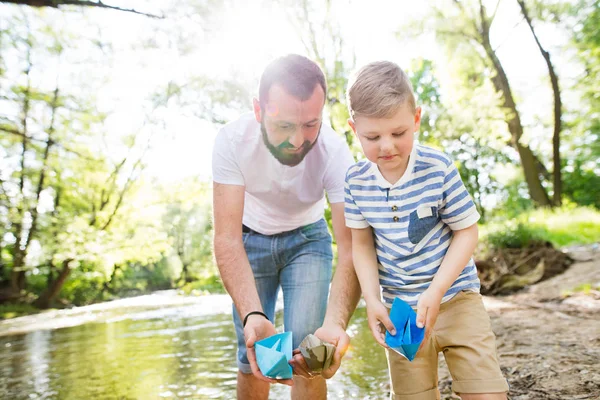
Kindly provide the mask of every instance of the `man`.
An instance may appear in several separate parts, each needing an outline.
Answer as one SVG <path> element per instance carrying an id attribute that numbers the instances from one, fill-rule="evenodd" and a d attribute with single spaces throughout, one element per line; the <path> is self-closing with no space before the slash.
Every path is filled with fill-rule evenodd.
<path id="1" fill-rule="evenodd" d="M 320 68 L 312 61 L 299 55 L 289 55 L 275 60 L 267 66 L 260 80 L 258 99 L 253 99 L 254 112 L 226 125 L 217 136 L 213 152 L 213 179 L 214 245 L 215 255 L 223 282 L 234 303 L 233 314 L 238 342 L 238 399 L 267 399 L 270 383 L 277 382 L 261 374 L 256 363 L 253 343 L 276 333 L 274 325 L 275 305 L 279 288 L 283 289 L 285 330 L 293 332 L 293 345 L 295 349 L 306 335 L 313 332 L 320 338 L 337 346 L 332 367 L 315 378 L 298 353 L 290 363 L 296 374 L 292 380 L 278 381 L 292 386 L 292 399 L 326 399 L 326 384 L 324 379 L 332 376 L 338 368 L 349 341 L 345 328 L 360 296 L 360 291 L 351 260 L 351 237 L 344 220 L 344 177 L 347 169 L 354 161 L 345 142 L 328 126 L 322 123 L 326 91 L 325 78 Z M 324 219 L 325 191 L 331 204 L 333 229 L 338 245 L 338 267 L 332 284 L 330 304 L 326 309 L 332 265 L 331 239 Z"/>

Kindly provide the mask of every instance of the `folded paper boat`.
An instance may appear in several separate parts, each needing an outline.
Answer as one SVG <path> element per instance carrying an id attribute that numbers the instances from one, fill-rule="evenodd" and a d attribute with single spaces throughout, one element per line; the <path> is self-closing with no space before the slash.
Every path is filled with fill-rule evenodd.
<path id="1" fill-rule="evenodd" d="M 292 368 L 288 363 L 292 357 L 292 332 L 285 332 L 274 335 L 259 341 L 255 343 L 255 348 L 257 363 L 261 372 L 267 377 L 275 379 L 292 379 Z"/>
<path id="2" fill-rule="evenodd" d="M 329 343 L 322 341 L 314 335 L 308 334 L 299 345 L 299 349 L 305 360 L 312 372 L 320 372 L 325 369 L 329 368 L 332 361 L 335 350 L 335 346 Z"/>
<path id="3" fill-rule="evenodd" d="M 390 313 L 390 318 L 396 329 L 396 335 L 392 335 L 387 331 L 385 341 L 388 346 L 393 350 L 405 357 L 410 361 L 414 359 L 421 343 L 424 337 L 425 329 L 416 327 L 416 321 L 417 315 L 413 309 L 405 302 L 395 297 Z"/>

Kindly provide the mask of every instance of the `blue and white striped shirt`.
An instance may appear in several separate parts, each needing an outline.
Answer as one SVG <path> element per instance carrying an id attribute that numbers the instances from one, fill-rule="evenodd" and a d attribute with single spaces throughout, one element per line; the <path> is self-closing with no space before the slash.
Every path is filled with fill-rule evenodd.
<path id="1" fill-rule="evenodd" d="M 376 165 L 367 160 L 360 161 L 348 169 L 345 185 L 345 217 L 347 226 L 356 229 L 372 227 L 379 266 L 379 279 L 384 300 L 390 307 L 394 298 L 398 297 L 412 306 L 417 306 L 418 296 L 427 289 L 439 268 L 452 240 L 454 230 L 460 230 L 473 225 L 479 220 L 480 216 L 451 159 L 445 153 L 415 143 L 406 171 L 399 181 L 393 185 L 384 179 Z M 448 301 L 461 290 L 479 291 L 480 283 L 472 257 L 457 279 L 443 297 L 442 302 Z"/>

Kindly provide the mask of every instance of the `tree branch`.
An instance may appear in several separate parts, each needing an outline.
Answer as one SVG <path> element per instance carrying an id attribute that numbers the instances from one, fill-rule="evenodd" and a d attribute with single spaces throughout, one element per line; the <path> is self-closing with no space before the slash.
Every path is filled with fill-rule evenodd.
<path id="1" fill-rule="evenodd" d="M 164 19 L 164 16 L 157 15 L 138 11 L 134 9 L 128 9 L 106 4 L 101 1 L 96 2 L 92 1 L 78 0 L 0 0 L 0 3 L 9 3 L 29 6 L 34 7 L 45 7 L 58 8 L 64 5 L 69 5 L 104 8 L 119 11 L 132 13 L 158 19 Z"/>
<path id="2" fill-rule="evenodd" d="M 12 134 L 21 137 L 25 140 L 30 141 L 34 141 L 46 144 L 48 140 L 39 139 L 25 134 L 16 129 L 5 126 L 0 126 L 0 131 Z M 61 143 L 51 140 L 52 144 L 62 148 L 63 149 L 68 152 L 77 155 L 77 156 L 92 162 L 98 162 L 98 160 L 84 155 L 61 144 Z"/>

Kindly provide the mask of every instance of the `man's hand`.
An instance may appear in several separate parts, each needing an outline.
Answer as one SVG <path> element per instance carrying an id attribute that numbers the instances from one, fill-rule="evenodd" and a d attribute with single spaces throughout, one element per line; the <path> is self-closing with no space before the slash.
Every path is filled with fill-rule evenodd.
<path id="1" fill-rule="evenodd" d="M 396 330 L 392 322 L 389 317 L 389 311 L 381 301 L 378 300 L 367 303 L 367 308 L 368 324 L 373 336 L 378 343 L 385 348 L 389 347 L 385 342 L 385 331 L 382 331 L 382 326 L 393 335 L 396 335 Z"/>
<path id="2" fill-rule="evenodd" d="M 290 379 L 275 379 L 269 378 L 263 375 L 258 367 L 254 345 L 256 342 L 273 335 L 277 333 L 273 324 L 261 315 L 252 315 L 248 317 L 244 331 L 244 335 L 246 343 L 247 355 L 253 374 L 257 379 L 271 383 L 280 383 L 291 386 L 293 385 L 293 381 Z"/>
<path id="3" fill-rule="evenodd" d="M 305 378 L 311 379 L 317 376 L 321 376 L 326 379 L 328 379 L 335 375 L 341 364 L 341 361 L 349 346 L 350 342 L 350 338 L 342 326 L 335 324 L 325 324 L 314 333 L 320 340 L 327 342 L 336 346 L 333 358 L 329 368 L 325 369 L 319 373 L 313 373 L 305 362 L 304 358 L 298 349 L 294 350 L 293 358 L 290 363 L 294 369 L 294 373 Z"/>
<path id="4" fill-rule="evenodd" d="M 441 302 L 444 294 L 434 288 L 430 287 L 420 296 L 417 305 L 417 318 L 416 323 L 419 328 L 425 327 L 425 333 L 424 338 L 418 350 L 420 350 L 422 347 L 428 340 L 433 330 L 438 316 Z"/>

